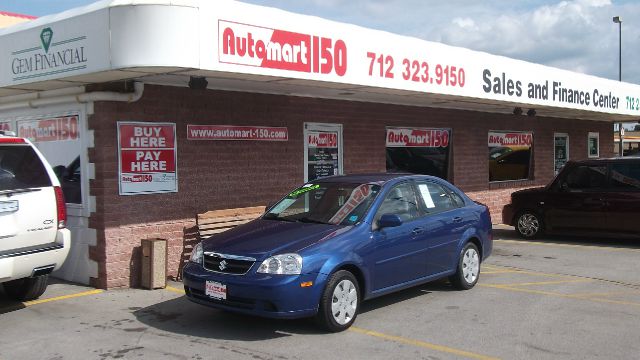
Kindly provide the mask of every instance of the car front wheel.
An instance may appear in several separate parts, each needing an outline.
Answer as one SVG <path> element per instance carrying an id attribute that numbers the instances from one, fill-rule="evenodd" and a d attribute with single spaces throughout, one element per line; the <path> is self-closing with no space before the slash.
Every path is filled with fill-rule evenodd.
<path id="1" fill-rule="evenodd" d="M 2 284 L 7 295 L 12 298 L 19 301 L 27 301 L 36 299 L 42 295 L 45 291 L 48 283 L 48 274 L 31 278 L 17 279 Z"/>
<path id="2" fill-rule="evenodd" d="M 343 331 L 350 327 L 354 322 L 358 312 L 360 303 L 360 292 L 357 280 L 351 272 L 344 270 L 340 270 L 333 274 L 329 279 L 320 301 L 317 319 L 320 325 L 332 332 L 338 332 Z"/>
<path id="3" fill-rule="evenodd" d="M 522 238 L 529 239 L 534 239 L 542 233 L 543 229 L 543 224 L 542 220 L 539 215 L 533 212 L 529 211 L 523 211 L 518 215 L 515 228 L 518 233 Z"/>
<path id="4" fill-rule="evenodd" d="M 471 243 L 467 243 L 461 252 L 456 273 L 449 278 L 450 282 L 457 288 L 463 290 L 467 290 L 473 288 L 479 279 L 480 271 L 480 257 L 479 252 L 475 244 Z"/>

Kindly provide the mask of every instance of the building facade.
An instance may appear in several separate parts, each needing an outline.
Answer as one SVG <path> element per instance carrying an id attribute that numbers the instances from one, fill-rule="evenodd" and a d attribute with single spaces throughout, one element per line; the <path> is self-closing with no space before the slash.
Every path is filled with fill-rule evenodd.
<path id="1" fill-rule="evenodd" d="M 514 190 L 547 184 L 568 159 L 613 156 L 612 123 L 637 119 L 639 110 L 629 105 L 629 98 L 640 97 L 640 87 L 440 44 L 233 1 L 184 1 L 179 4 L 161 0 L 140 5 L 133 2 L 102 2 L 0 31 L 2 73 L 0 77 L 0 127 L 32 139 L 58 171 L 65 193 L 74 243 L 70 257 L 57 276 L 103 288 L 139 285 L 141 239 L 167 238 L 169 276 L 176 276 L 189 248 L 184 245 L 199 213 L 219 209 L 267 205 L 305 181 L 333 174 L 396 171 L 430 174 L 445 178 L 490 207 L 494 222 L 501 221 L 501 211 Z"/>

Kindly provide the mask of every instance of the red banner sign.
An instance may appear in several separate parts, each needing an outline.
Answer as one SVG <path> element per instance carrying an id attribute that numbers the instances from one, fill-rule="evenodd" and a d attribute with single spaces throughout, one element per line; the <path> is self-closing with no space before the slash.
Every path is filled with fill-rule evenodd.
<path id="1" fill-rule="evenodd" d="M 73 115 L 67 116 L 34 120 L 22 121 L 18 121 L 18 136 L 27 138 L 34 142 L 40 142 L 63 141 L 75 140 L 79 138 L 79 127 L 78 115 Z"/>
<path id="2" fill-rule="evenodd" d="M 532 133 L 528 132 L 489 132 L 488 137 L 488 146 L 492 147 L 523 146 L 531 146 L 533 141 L 533 137 Z"/>
<path id="3" fill-rule="evenodd" d="M 224 63 L 294 71 L 310 73 L 345 75 L 347 68 L 347 47 L 344 41 L 298 33 L 282 30 L 244 24 L 229 21 L 219 20 L 219 61 Z"/>
<path id="4" fill-rule="evenodd" d="M 187 139 L 192 140 L 244 140 L 267 141 L 288 141 L 288 128 L 286 127 L 241 126 L 210 125 L 187 125 Z"/>
<path id="5" fill-rule="evenodd" d="M 308 148 L 338 148 L 338 134 L 335 132 L 308 132 Z"/>
<path id="6" fill-rule="evenodd" d="M 386 147 L 448 147 L 449 143 L 449 129 L 433 129 L 411 128 L 387 128 L 386 141 Z"/>

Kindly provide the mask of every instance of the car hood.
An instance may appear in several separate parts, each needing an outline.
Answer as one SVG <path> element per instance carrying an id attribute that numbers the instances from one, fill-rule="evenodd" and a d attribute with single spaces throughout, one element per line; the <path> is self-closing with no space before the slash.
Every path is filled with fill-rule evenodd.
<path id="1" fill-rule="evenodd" d="M 544 187 L 538 187 L 534 188 L 524 189 L 522 190 L 516 191 L 512 193 L 512 199 L 519 199 L 538 198 L 544 195 L 547 191 L 548 190 Z"/>
<path id="2" fill-rule="evenodd" d="M 350 227 L 326 224 L 318 224 L 258 219 L 203 240 L 203 248 L 205 252 L 214 252 L 231 255 L 249 256 L 258 259 L 262 259 L 274 254 L 297 252 L 313 244 L 330 239 L 350 229 Z"/>

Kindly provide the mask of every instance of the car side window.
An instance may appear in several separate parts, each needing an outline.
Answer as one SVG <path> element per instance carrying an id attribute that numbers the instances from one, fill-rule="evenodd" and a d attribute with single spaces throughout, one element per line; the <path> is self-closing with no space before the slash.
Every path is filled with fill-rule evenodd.
<path id="1" fill-rule="evenodd" d="M 583 190 L 602 189 L 606 187 L 606 181 L 607 165 L 581 165 L 575 167 L 566 175 L 564 183 L 569 190 Z"/>
<path id="2" fill-rule="evenodd" d="M 374 223 L 375 225 L 383 214 L 393 214 L 397 215 L 405 222 L 412 220 L 420 216 L 416 196 L 413 190 L 412 184 L 409 182 L 405 182 L 393 187 L 386 196 L 379 208 L 374 218 Z"/>
<path id="3" fill-rule="evenodd" d="M 450 191 L 444 187 L 438 184 L 430 182 L 418 183 L 418 189 L 423 205 L 426 210 L 426 213 L 433 213 L 440 212 L 459 207 L 450 196 Z M 463 203 L 461 198 L 459 202 Z"/>
<path id="4" fill-rule="evenodd" d="M 45 168 L 40 159 L 31 147 L 27 146 L 0 146 L 0 190 L 12 190 L 26 188 L 33 188 L 51 186 L 51 182 Z"/>
<path id="5" fill-rule="evenodd" d="M 627 163 L 623 164 L 613 164 L 611 170 L 611 187 L 617 190 L 622 189 L 634 191 L 640 191 L 640 164 L 634 164 Z"/>

